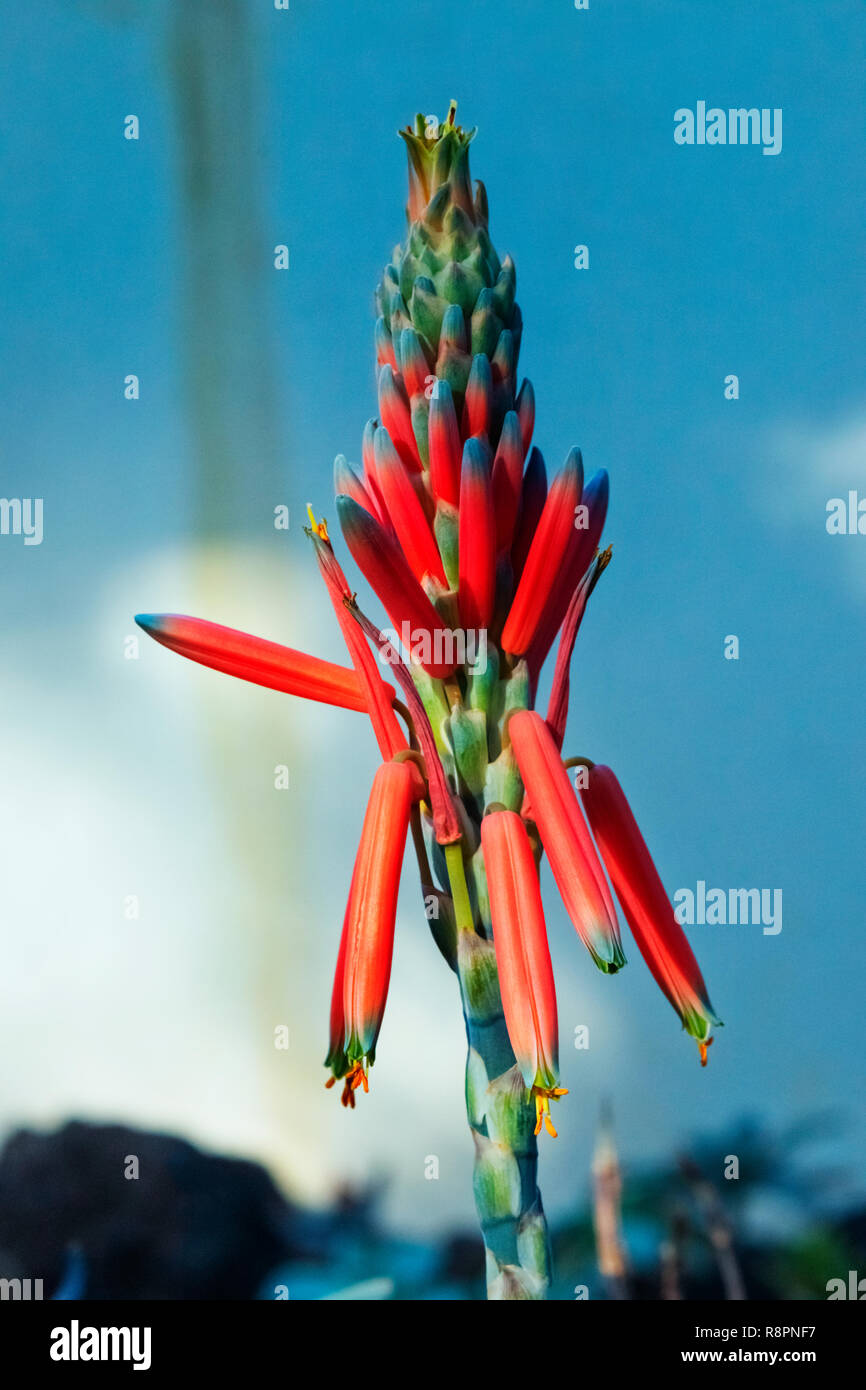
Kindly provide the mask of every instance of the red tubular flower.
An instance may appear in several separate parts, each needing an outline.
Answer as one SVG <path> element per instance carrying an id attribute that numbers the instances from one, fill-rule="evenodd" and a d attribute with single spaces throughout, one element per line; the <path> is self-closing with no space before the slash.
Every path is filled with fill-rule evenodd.
<path id="1" fill-rule="evenodd" d="M 379 407 L 382 424 L 387 430 L 400 457 L 407 468 L 413 472 L 421 472 L 421 465 L 411 419 L 411 412 L 404 385 L 388 364 L 379 369 L 378 380 Z"/>
<path id="2" fill-rule="evenodd" d="M 456 508 L 459 504 L 461 449 L 460 434 L 450 387 L 446 381 L 437 380 L 434 386 L 429 410 L 428 439 L 431 490 L 436 501 L 443 501 Z"/>
<path id="3" fill-rule="evenodd" d="M 458 555 L 459 559 L 459 587 L 458 594 L 461 623 L 464 629 L 479 631 L 487 628 L 492 616 L 495 594 L 496 536 L 489 462 L 484 446 L 476 438 L 469 438 L 464 449 L 461 476 Z"/>
<path id="4" fill-rule="evenodd" d="M 387 365 L 396 370 L 396 359 L 391 335 L 383 317 L 380 316 L 376 323 L 374 336 L 377 366 Z"/>
<path id="5" fill-rule="evenodd" d="M 390 761 L 399 751 L 407 749 L 408 744 L 393 709 L 394 692 L 383 679 L 376 660 L 357 624 L 347 610 L 344 601 L 352 596 L 345 576 L 334 554 L 324 521 L 317 523 L 310 508 L 311 535 L 318 564 L 362 689 L 365 695 L 372 726 L 383 758 Z"/>
<path id="6" fill-rule="evenodd" d="M 598 846 L 638 946 L 657 983 L 679 1015 L 686 1031 L 698 1041 L 702 1065 L 706 1065 L 712 1027 L 721 1024 L 712 1008 L 699 966 L 671 905 L 657 871 L 618 780 L 609 767 L 596 765 L 589 771 L 588 786 L 580 792 Z"/>
<path id="7" fill-rule="evenodd" d="M 570 664 L 576 639 L 589 598 L 601 574 L 610 562 L 612 549 L 609 545 L 606 550 L 596 557 L 573 595 L 564 620 L 560 637 L 546 718 L 546 722 L 557 747 L 562 748 L 566 727 L 570 694 Z"/>
<path id="8" fill-rule="evenodd" d="M 415 331 L 409 328 L 404 328 L 399 337 L 399 359 L 401 375 L 410 399 L 419 395 L 423 395 L 429 374 L 429 370 L 420 341 Z"/>
<path id="9" fill-rule="evenodd" d="M 529 450 L 533 434 L 535 419 L 535 400 L 534 391 L 531 381 L 524 379 L 517 397 L 516 408 L 520 424 L 523 443 L 524 457 Z"/>
<path id="10" fill-rule="evenodd" d="M 378 516 L 378 510 L 364 482 L 342 454 L 338 454 L 334 461 L 334 494 L 345 494 L 350 496 L 370 513 Z"/>
<path id="11" fill-rule="evenodd" d="M 613 901 L 574 790 L 561 760 L 559 750 L 545 722 L 537 712 L 526 710 L 511 714 L 507 727 L 522 780 L 532 804 L 532 817 L 536 824 L 563 902 L 578 933 L 599 969 L 606 973 L 616 973 L 625 963 Z"/>
<path id="12" fill-rule="evenodd" d="M 354 558 L 382 602 L 399 634 L 406 622 L 414 638 L 425 639 L 430 649 L 430 660 L 419 662 L 430 676 L 442 679 L 453 673 L 456 663 L 450 632 L 413 574 L 396 542 L 375 519 L 349 497 L 339 496 L 336 500 L 338 514 L 345 539 Z M 437 657 L 437 646 L 442 658 Z"/>
<path id="13" fill-rule="evenodd" d="M 324 1063 L 333 1073 L 333 1077 L 325 1084 L 328 1089 L 335 1080 L 345 1075 L 350 1067 L 345 1053 L 345 1040 L 346 1036 L 344 1002 L 345 961 L 348 934 L 349 914 L 352 898 L 352 889 L 350 888 L 349 902 L 345 911 L 332 990 L 329 1023 L 329 1049 Z M 354 1089 L 350 1086 L 343 1089 L 342 1105 L 354 1108 Z"/>
<path id="14" fill-rule="evenodd" d="M 492 371 L 489 358 L 482 353 L 474 357 L 466 389 L 463 416 L 463 433 L 466 437 L 474 435 L 486 438 L 490 430 L 492 406 Z"/>
<path id="15" fill-rule="evenodd" d="M 202 665 L 271 689 L 362 712 L 370 712 L 367 698 L 356 673 L 349 669 L 261 638 L 205 620 L 174 614 L 141 614 L 136 616 L 135 622 L 161 644 Z M 395 693 L 392 687 L 384 685 L 389 706 Z"/>
<path id="16" fill-rule="evenodd" d="M 468 352 L 467 327 L 464 312 L 459 303 L 451 302 L 442 317 L 435 371 L 437 378 L 448 381 L 454 390 L 462 392 L 472 364 L 472 359 Z M 446 290 L 456 288 L 452 282 L 452 286 L 442 286 Z M 456 274 L 457 280 L 462 275 L 458 268 Z"/>
<path id="17" fill-rule="evenodd" d="M 328 1063 L 334 1071 L 329 1086 L 340 1077 L 344 1079 L 343 1104 L 351 1104 L 350 1095 L 360 1085 L 368 1090 L 367 1071 L 374 1061 L 376 1044 L 385 1008 L 390 977 L 399 882 L 413 795 L 413 777 L 410 765 L 404 761 L 381 764 L 374 779 L 355 863 L 337 968 L 331 1014 L 332 1030 L 339 1026 L 341 1010 L 335 994 L 342 975 L 342 1048 L 332 1032 Z"/>
<path id="18" fill-rule="evenodd" d="M 514 335 L 511 329 L 504 329 L 499 336 L 491 364 L 494 414 L 500 417 L 512 407 L 514 399 L 516 352 Z"/>
<path id="19" fill-rule="evenodd" d="M 389 517 L 408 563 L 418 581 L 423 582 L 429 574 L 444 588 L 448 587 L 439 551 L 430 526 L 414 486 L 386 430 L 380 427 L 375 433 L 374 450 L 376 476 Z"/>
<path id="20" fill-rule="evenodd" d="M 540 623 L 527 658 L 533 676 L 538 676 L 580 582 L 585 576 L 594 556 L 606 518 L 609 494 L 609 481 L 607 471 L 603 469 L 594 474 L 583 490 L 578 519 L 586 525 L 578 526 L 575 522 L 575 533 L 563 568 L 552 589 L 546 610 Z"/>
<path id="21" fill-rule="evenodd" d="M 562 574 L 579 542 L 579 533 L 575 528 L 575 513 L 581 499 L 583 480 L 583 469 L 580 451 L 574 449 L 569 454 L 564 466 L 554 481 L 547 499 L 502 633 L 501 644 L 505 651 L 519 656 L 527 653 L 540 626 L 544 621 L 551 596 L 558 588 Z"/>
<path id="22" fill-rule="evenodd" d="M 543 456 L 537 447 L 532 447 L 522 482 L 520 508 L 511 549 L 511 560 L 515 584 L 519 581 L 535 534 L 545 506 L 547 495 L 547 478 Z"/>
<path id="23" fill-rule="evenodd" d="M 496 554 L 501 554 L 511 546 L 520 506 L 524 454 L 518 417 L 515 411 L 510 411 L 505 415 L 492 470 L 492 496 L 496 522 Z"/>
<path id="24" fill-rule="evenodd" d="M 362 459 L 367 492 L 374 503 L 377 517 L 381 524 L 388 530 L 392 529 L 376 475 L 375 466 L 374 441 L 377 428 L 377 421 L 370 419 L 365 426 L 362 439 Z M 340 490 L 335 487 L 335 496 Z"/>
<path id="25" fill-rule="evenodd" d="M 558 1026 L 555 989 L 536 868 L 527 834 L 521 818 L 511 811 L 494 811 L 485 816 L 481 824 L 481 836 L 489 891 L 494 944 L 507 1031 L 523 1080 L 535 1097 L 537 1118 L 536 1135 L 544 1122 L 551 1134 L 556 1135 L 549 1115 L 550 1099 L 557 1099 L 567 1091 L 558 1087 Z"/>

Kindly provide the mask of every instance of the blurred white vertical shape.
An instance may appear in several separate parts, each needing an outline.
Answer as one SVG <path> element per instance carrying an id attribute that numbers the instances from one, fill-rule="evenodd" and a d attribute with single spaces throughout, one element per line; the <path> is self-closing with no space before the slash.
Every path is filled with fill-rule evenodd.
<path id="1" fill-rule="evenodd" d="M 178 323 L 192 454 L 192 525 L 200 544 L 191 548 L 193 611 L 254 632 L 265 613 L 281 614 L 268 632 L 292 645 L 291 586 L 286 533 L 274 531 L 274 511 L 290 491 L 273 377 L 274 344 L 270 306 L 276 278 L 263 213 L 262 150 L 268 147 L 259 123 L 258 59 L 251 8 L 237 0 L 211 4 L 182 0 L 166 8 L 166 60 L 174 118 L 181 298 Z M 301 812 L 307 768 L 290 700 L 255 701 L 237 682 L 217 676 L 196 683 L 199 702 L 196 722 L 203 779 L 212 807 L 214 872 L 210 902 L 213 981 L 246 1001 L 253 1067 L 248 1084 L 259 1099 L 272 1162 L 279 1162 L 284 1175 L 310 1159 L 299 1116 L 303 1111 L 301 1076 L 318 1075 L 323 1039 L 294 1019 L 288 980 L 308 970 L 306 916 L 299 880 L 304 860 L 297 834 L 310 824 Z M 286 569 L 274 564 L 275 543 Z M 221 960 L 233 963 L 223 975 Z"/>
<path id="2" fill-rule="evenodd" d="M 609 1108 L 605 1105 L 600 1119 L 592 1165 L 593 1195 L 593 1221 L 596 1241 L 597 1263 L 607 1289 L 608 1297 L 612 1299 L 628 1299 L 627 1274 L 627 1262 L 621 1226 L 622 1177 L 613 1135 L 612 1120 Z"/>
<path id="3" fill-rule="evenodd" d="M 196 528 L 205 535 L 260 531 L 287 482 L 274 376 L 275 345 L 272 335 L 272 303 L 280 273 L 274 269 L 273 236 L 265 215 L 265 153 L 271 147 L 260 121 L 259 67 L 262 47 L 256 40 L 254 8 L 237 0 L 177 0 L 166 8 L 166 62 L 175 132 L 175 163 L 178 191 L 177 246 L 182 280 L 181 347 L 195 467 Z"/>
<path id="4" fill-rule="evenodd" d="M 77 885 L 69 904 L 69 950 L 84 938 L 87 958 L 103 962 L 100 987 L 70 967 L 69 1018 L 57 1019 L 57 1034 L 74 1019 L 78 1050 L 51 1081 L 35 1067 L 30 1102 L 14 1106 L 21 1118 L 61 1119 L 76 1112 L 171 1128 L 206 1143 L 258 1155 L 298 1188 L 322 1192 L 319 1146 L 301 1119 L 326 1076 L 329 933 L 311 932 L 307 837 L 323 807 L 310 808 L 306 748 L 329 712 L 197 667 L 138 634 L 139 659 L 115 662 L 113 633 L 132 631 L 135 611 L 182 611 L 315 651 L 318 601 L 326 625 L 332 615 L 312 558 L 293 579 L 288 534 L 274 527 L 274 508 L 288 505 L 291 526 L 299 525 L 274 374 L 273 298 L 278 282 L 267 219 L 265 158 L 272 147 L 261 124 L 256 7 L 231 0 L 78 0 L 98 20 L 146 29 L 165 80 L 173 139 L 163 163 L 173 196 L 173 214 L 164 230 L 164 281 L 176 295 L 176 338 L 165 358 L 181 362 L 178 395 L 186 416 L 188 451 L 175 465 L 188 479 L 188 544 L 168 552 L 157 534 L 147 560 L 107 576 L 85 623 L 95 664 L 78 663 L 67 675 L 89 713 L 74 742 L 78 759 L 68 796 L 81 805 L 63 838 Z M 130 1026 L 118 1051 L 103 1045 L 125 1018 Z M 44 903 L 45 932 L 58 911 Z M 103 783 L 89 769 L 105 769 Z"/>

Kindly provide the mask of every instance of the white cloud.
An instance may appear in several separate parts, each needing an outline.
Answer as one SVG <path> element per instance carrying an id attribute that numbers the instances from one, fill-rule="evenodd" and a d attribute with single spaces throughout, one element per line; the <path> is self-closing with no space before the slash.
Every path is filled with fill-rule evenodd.
<path id="1" fill-rule="evenodd" d="M 829 536 L 826 530 L 827 504 L 833 498 L 847 499 L 850 491 L 857 491 L 861 500 L 866 498 L 866 413 L 860 412 L 829 422 L 804 421 L 777 427 L 771 433 L 766 450 L 767 464 L 761 496 L 762 509 L 781 525 L 807 530 L 813 536 L 832 545 L 834 553 L 857 596 L 862 598 L 866 592 L 866 536 Z"/>

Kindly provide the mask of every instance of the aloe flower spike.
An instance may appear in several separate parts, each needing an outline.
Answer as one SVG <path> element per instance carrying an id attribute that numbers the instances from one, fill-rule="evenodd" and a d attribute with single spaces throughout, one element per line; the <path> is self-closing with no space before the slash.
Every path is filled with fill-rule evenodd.
<path id="1" fill-rule="evenodd" d="M 513 261 L 493 247 L 486 190 L 470 178 L 469 149 L 475 132 L 459 126 L 453 101 L 442 124 L 420 115 L 401 132 L 409 157 L 408 228 L 380 277 L 374 335 L 378 412 L 362 431 L 362 472 L 338 456 L 334 473 L 337 512 L 347 548 L 386 612 L 396 637 L 364 614 L 333 550 L 325 524 L 310 517 L 315 555 L 351 658 L 352 670 L 194 619 L 142 618 L 153 636 L 181 653 L 229 674 L 368 713 L 383 760 L 374 780 L 346 905 L 331 1000 L 327 1066 L 348 1110 L 368 1087 L 389 987 L 400 866 L 410 825 L 415 853 L 433 941 L 457 979 L 467 1038 L 465 1102 L 474 1151 L 472 1183 L 485 1252 L 489 1299 L 544 1299 L 551 1284 L 550 1248 L 538 1180 L 538 1134 L 553 1131 L 551 1103 L 560 1098 L 556 998 L 536 865 L 545 851 L 573 923 L 601 969 L 611 974 L 624 962 L 605 864 L 643 956 L 705 1055 L 714 1018 L 699 974 L 615 778 L 590 764 L 590 784 L 578 802 L 559 757 L 568 713 L 571 655 L 586 603 L 610 553 L 597 554 L 606 517 L 608 483 L 603 469 L 584 486 L 582 459 L 575 449 L 549 490 L 542 452 L 532 444 L 536 423 L 534 387 L 516 377 L 523 330 Z M 533 709 L 540 672 L 558 631 L 561 635 L 546 723 Z M 402 700 L 381 674 L 389 665 Z"/>

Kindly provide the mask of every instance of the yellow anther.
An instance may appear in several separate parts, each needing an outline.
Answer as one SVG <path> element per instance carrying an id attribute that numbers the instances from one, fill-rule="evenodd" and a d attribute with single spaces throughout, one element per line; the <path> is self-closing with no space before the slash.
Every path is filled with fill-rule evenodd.
<path id="1" fill-rule="evenodd" d="M 317 522 L 311 504 L 307 503 L 307 510 L 312 529 L 317 536 L 325 542 L 329 542 L 329 537 L 326 523 L 324 519 L 320 522 Z"/>
<path id="2" fill-rule="evenodd" d="M 558 1137 L 550 1116 L 550 1099 L 557 1101 L 568 1092 L 566 1088 L 556 1087 L 549 1088 L 533 1087 L 532 1092 L 535 1101 L 536 1111 L 536 1124 L 534 1132 L 536 1136 L 540 1133 L 543 1125 L 552 1137 Z"/>

